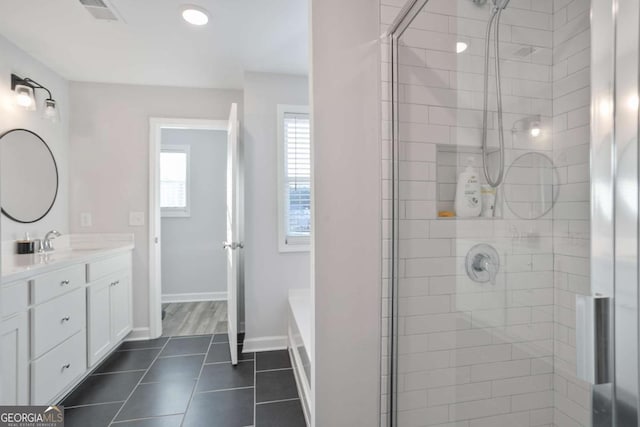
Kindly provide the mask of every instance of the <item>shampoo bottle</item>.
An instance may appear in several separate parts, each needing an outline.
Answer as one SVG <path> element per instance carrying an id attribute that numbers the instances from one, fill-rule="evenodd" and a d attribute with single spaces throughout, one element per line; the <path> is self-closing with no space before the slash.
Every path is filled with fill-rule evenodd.
<path id="1" fill-rule="evenodd" d="M 473 158 L 469 158 L 466 169 L 459 175 L 457 183 L 455 198 L 455 209 L 457 217 L 476 217 L 480 215 L 482 209 L 481 202 L 481 197 L 479 177 L 473 166 Z"/>

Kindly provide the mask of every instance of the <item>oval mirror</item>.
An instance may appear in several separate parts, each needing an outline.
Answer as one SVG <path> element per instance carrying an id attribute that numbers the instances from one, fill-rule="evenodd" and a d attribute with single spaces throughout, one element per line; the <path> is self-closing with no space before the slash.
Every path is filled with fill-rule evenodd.
<path id="1" fill-rule="evenodd" d="M 557 197 L 557 174 L 552 161 L 549 157 L 541 153 L 530 152 L 517 157 L 510 166 L 506 175 L 503 187 L 504 198 L 509 209 L 516 217 L 523 219 L 538 219 L 547 214 L 552 208 Z"/>
<path id="2" fill-rule="evenodd" d="M 58 191 L 58 171 L 54 157 L 50 149 L 43 139 L 33 132 L 23 129 L 14 129 L 3 134 L 0 138 L 0 202 L 2 213 L 14 221 L 25 223 L 33 223 L 45 217 L 54 205 Z"/>

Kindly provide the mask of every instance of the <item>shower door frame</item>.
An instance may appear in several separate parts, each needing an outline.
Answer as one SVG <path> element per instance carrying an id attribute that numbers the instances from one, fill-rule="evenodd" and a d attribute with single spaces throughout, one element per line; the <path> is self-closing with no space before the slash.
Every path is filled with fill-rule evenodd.
<path id="1" fill-rule="evenodd" d="M 391 87 L 391 113 L 392 121 L 391 144 L 391 159 L 392 181 L 391 196 L 392 200 L 391 213 L 392 217 L 390 255 L 390 271 L 391 281 L 390 292 L 389 351 L 390 355 L 388 369 L 389 376 L 388 387 L 389 398 L 388 405 L 388 427 L 398 427 L 397 414 L 397 385 L 398 377 L 397 372 L 398 366 L 396 362 L 398 358 L 398 325 L 397 318 L 399 311 L 398 285 L 399 281 L 398 269 L 399 261 L 399 232 L 400 224 L 399 209 L 400 205 L 399 192 L 399 164 L 400 160 L 399 127 L 399 82 L 398 78 L 399 68 L 398 54 L 400 38 L 429 1 L 430 0 L 409 0 L 387 31 L 386 38 L 389 42 Z"/>
<path id="2" fill-rule="evenodd" d="M 640 8 L 636 0 L 616 0 L 598 1 L 592 0 L 591 11 L 592 118 L 591 139 L 591 291 L 594 298 L 609 298 L 609 318 L 596 320 L 593 324 L 575 324 L 578 337 L 585 336 L 597 343 L 604 343 L 592 355 L 586 355 L 587 376 L 592 378 L 592 427 L 639 426 L 640 391 L 638 362 L 640 325 L 638 314 L 639 302 L 640 253 L 638 188 L 640 163 L 637 152 L 640 121 L 638 114 L 640 55 Z"/>

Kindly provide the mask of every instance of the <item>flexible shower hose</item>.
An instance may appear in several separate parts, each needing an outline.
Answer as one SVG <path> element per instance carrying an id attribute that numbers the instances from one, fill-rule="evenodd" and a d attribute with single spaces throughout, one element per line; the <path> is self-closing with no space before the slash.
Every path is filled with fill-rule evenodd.
<path id="1" fill-rule="evenodd" d="M 499 33 L 500 20 L 503 8 L 497 6 L 493 11 L 489 20 L 487 28 L 485 44 L 484 90 L 483 128 L 482 135 L 482 143 L 483 165 L 484 174 L 488 184 L 495 189 L 503 182 L 505 154 L 503 124 L 503 114 L 501 84 L 500 57 L 500 31 Z M 489 65 L 491 34 L 491 29 L 495 21 L 494 33 L 495 51 L 495 69 L 497 100 L 498 130 L 499 148 L 500 161 L 498 165 L 498 175 L 494 180 L 489 172 L 488 157 L 488 143 L 487 139 L 488 129 L 488 95 L 489 73 Z"/>

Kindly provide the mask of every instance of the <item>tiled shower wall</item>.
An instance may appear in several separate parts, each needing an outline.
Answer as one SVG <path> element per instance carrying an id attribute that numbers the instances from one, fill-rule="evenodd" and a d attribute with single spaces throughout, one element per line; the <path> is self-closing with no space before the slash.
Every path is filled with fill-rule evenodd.
<path id="1" fill-rule="evenodd" d="M 554 60 L 553 64 L 554 124 L 553 144 L 554 162 L 559 172 L 560 180 L 558 200 L 554 208 L 554 285 L 555 289 L 554 338 L 554 421 L 556 426 L 567 427 L 590 425 L 590 387 L 576 378 L 575 319 L 575 294 L 590 294 L 590 244 L 589 240 L 590 190 L 589 158 L 590 126 L 590 23 L 589 18 L 590 0 L 554 0 Z"/>
<path id="2" fill-rule="evenodd" d="M 437 155 L 441 148 L 477 151 L 480 144 L 482 95 L 483 38 L 489 10 L 468 0 L 431 0 L 403 37 L 400 55 L 400 250 L 399 383 L 398 406 L 400 427 L 429 425 L 490 426 L 586 425 L 588 410 L 588 388 L 575 379 L 573 293 L 588 291 L 588 260 L 583 249 L 588 247 L 588 118 L 582 107 L 588 107 L 588 31 L 579 40 L 575 37 L 589 28 L 582 26 L 583 1 L 512 0 L 503 17 L 501 30 L 506 156 L 507 167 L 521 154 L 534 151 L 551 157 L 558 167 L 559 201 L 552 212 L 536 220 L 521 220 L 501 201 L 504 219 L 437 219 L 437 200 L 442 176 Z M 469 248 L 478 243 L 489 243 L 497 249 L 501 259 L 501 271 L 494 284 L 478 284 L 467 279 L 463 260 Z M 385 245 L 390 246 L 390 98 L 383 98 L 383 145 Z M 537 138 L 509 130 L 518 120 L 534 115 L 542 116 L 542 135 Z M 390 24 L 404 4 L 404 0 L 383 0 L 381 8 L 383 26 Z M 388 94 L 389 69 L 388 46 L 383 46 L 383 96 Z M 490 113 L 489 141 L 496 145 L 496 114 Z M 470 44 L 466 53 L 457 56 L 453 50 L 459 39 Z M 383 423 L 387 422 L 387 394 L 382 396 Z M 385 300 L 383 326 L 387 325 L 389 300 Z M 387 371 L 383 372 L 383 394 L 387 389 Z M 513 173 L 506 183 L 524 180 Z M 382 352 L 386 358 L 389 350 L 384 340 Z M 495 101 L 495 84 L 489 88 Z M 580 81 L 576 87 L 570 74 Z M 384 273 L 387 291 L 389 274 Z"/>

